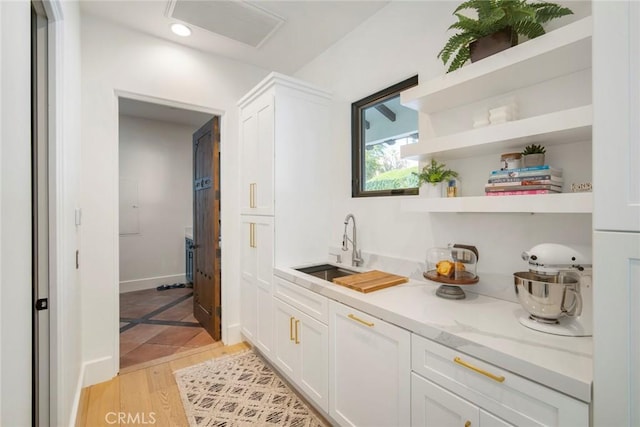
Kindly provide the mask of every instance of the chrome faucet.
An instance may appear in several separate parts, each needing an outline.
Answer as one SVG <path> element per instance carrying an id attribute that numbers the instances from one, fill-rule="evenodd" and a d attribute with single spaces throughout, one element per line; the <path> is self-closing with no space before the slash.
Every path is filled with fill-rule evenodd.
<path id="1" fill-rule="evenodd" d="M 348 251 L 349 248 L 348 245 L 349 240 L 352 244 L 352 266 L 358 266 L 364 261 L 360 256 L 360 250 L 357 249 L 356 221 L 353 214 L 348 214 L 345 219 L 344 224 L 345 225 L 344 229 L 342 247 L 342 251 Z M 353 220 L 353 227 L 352 234 L 353 238 L 352 240 L 348 237 L 347 230 L 349 220 Z"/>

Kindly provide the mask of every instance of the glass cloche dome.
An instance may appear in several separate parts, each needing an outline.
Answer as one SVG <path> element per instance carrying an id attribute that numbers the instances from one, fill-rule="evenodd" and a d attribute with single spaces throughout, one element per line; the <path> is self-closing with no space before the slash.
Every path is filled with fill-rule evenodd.
<path id="1" fill-rule="evenodd" d="M 426 279 L 442 283 L 444 284 L 435 292 L 438 296 L 450 299 L 461 299 L 465 298 L 465 294 L 458 285 L 471 285 L 478 282 L 477 270 L 478 252 L 474 246 L 456 244 L 452 244 L 445 248 L 439 247 L 429 249 L 427 252 L 426 262 L 427 270 L 423 275 Z"/>

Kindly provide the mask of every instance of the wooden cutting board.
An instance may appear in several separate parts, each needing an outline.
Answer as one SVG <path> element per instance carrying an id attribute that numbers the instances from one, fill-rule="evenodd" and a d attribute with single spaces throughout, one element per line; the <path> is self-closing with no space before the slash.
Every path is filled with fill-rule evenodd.
<path id="1" fill-rule="evenodd" d="M 371 292 L 399 284 L 408 282 L 409 278 L 375 270 L 374 270 L 363 273 L 359 273 L 333 279 L 333 283 L 355 290 L 365 293 Z"/>

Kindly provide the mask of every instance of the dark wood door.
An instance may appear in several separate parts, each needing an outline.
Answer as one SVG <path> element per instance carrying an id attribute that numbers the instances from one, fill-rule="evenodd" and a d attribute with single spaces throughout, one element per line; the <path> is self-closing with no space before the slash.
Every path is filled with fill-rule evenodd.
<path id="1" fill-rule="evenodd" d="M 215 117 L 193 134 L 194 196 L 194 269 L 193 273 L 194 293 L 194 316 L 217 342 L 221 337 L 221 260 L 220 237 L 220 143 L 219 118 Z"/>

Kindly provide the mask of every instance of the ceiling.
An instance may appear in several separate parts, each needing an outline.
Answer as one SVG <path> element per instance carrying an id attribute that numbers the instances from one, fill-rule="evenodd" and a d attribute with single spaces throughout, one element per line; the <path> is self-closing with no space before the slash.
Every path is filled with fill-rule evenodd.
<path id="1" fill-rule="evenodd" d="M 271 1 L 217 0 L 81 0 L 81 9 L 83 13 L 94 15 L 123 26 L 192 48 L 286 74 L 293 74 L 387 4 L 388 0 L 371 1 L 367 0 L 317 1 L 303 0 Z M 130 99 L 120 98 L 120 114 L 188 125 L 198 128 L 212 117 L 208 114 Z M 171 33 L 170 24 L 178 22 L 187 24 L 193 30 L 190 37 L 181 37 Z M 224 36 L 213 31 L 223 32 Z"/>
<path id="2" fill-rule="evenodd" d="M 352 0 L 334 1 L 329 0 L 315 1 L 306 0 L 286 1 L 202 0 L 144 0 L 140 1 L 106 0 L 81 0 L 81 9 L 83 13 L 91 14 L 130 28 L 206 52 L 230 58 L 284 74 L 293 74 L 387 4 L 389 1 Z M 192 35 L 186 38 L 175 35 L 170 31 L 170 23 L 185 22 L 192 30 Z M 230 37 L 213 32 L 217 28 Z M 263 30 L 262 34 L 251 34 L 251 31 Z M 270 23 L 272 28 L 257 28 Z M 245 42 L 235 40 L 229 37 L 245 40 Z"/>

